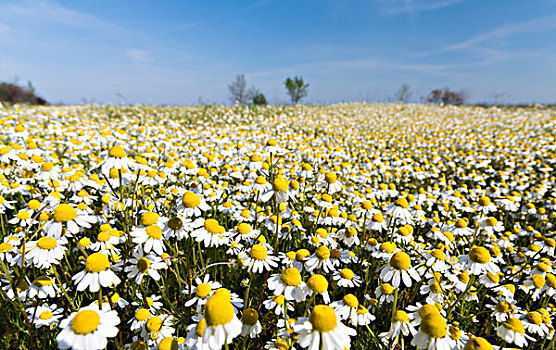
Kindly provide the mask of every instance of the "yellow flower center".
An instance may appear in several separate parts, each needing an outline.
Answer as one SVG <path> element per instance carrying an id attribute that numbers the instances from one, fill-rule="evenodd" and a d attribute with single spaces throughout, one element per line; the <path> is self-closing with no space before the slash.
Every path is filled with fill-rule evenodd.
<path id="1" fill-rule="evenodd" d="M 517 333 L 524 334 L 525 334 L 525 331 L 522 322 L 517 318 L 511 318 L 505 322 L 503 322 L 504 327 Z"/>
<path id="2" fill-rule="evenodd" d="M 122 147 L 117 145 L 117 146 L 112 147 L 109 152 L 109 156 L 111 157 L 118 158 L 122 158 L 127 156 L 126 152 Z"/>
<path id="3" fill-rule="evenodd" d="M 30 200 L 28 204 L 28 208 L 34 210 L 40 208 L 40 204 L 41 205 L 39 201 L 37 200 Z"/>
<path id="4" fill-rule="evenodd" d="M 310 315 L 309 320 L 313 327 L 313 329 L 321 333 L 325 333 L 334 330 L 337 326 L 337 317 L 334 309 L 329 306 L 325 305 L 316 305 Z"/>
<path id="5" fill-rule="evenodd" d="M 468 226 L 467 221 L 464 220 L 464 219 L 461 219 L 457 220 L 457 221 L 455 225 L 458 228 L 466 228 Z"/>
<path id="6" fill-rule="evenodd" d="M 538 312 L 529 312 L 528 314 L 527 312 L 526 318 L 529 322 L 535 324 L 535 325 L 539 325 L 543 322 L 542 317 Z"/>
<path id="7" fill-rule="evenodd" d="M 382 223 L 384 221 L 384 217 L 383 217 L 382 213 L 375 213 L 374 215 L 373 213 L 372 220 L 373 222 Z"/>
<path id="8" fill-rule="evenodd" d="M 537 264 L 536 268 L 543 272 L 548 272 L 550 268 L 548 264 L 544 263 L 541 263 Z"/>
<path id="9" fill-rule="evenodd" d="M 151 225 L 146 228 L 145 231 L 149 237 L 153 238 L 154 239 L 160 239 L 162 236 L 162 232 L 161 228 L 156 225 Z"/>
<path id="10" fill-rule="evenodd" d="M 146 211 L 148 212 L 144 212 L 141 217 L 141 224 L 144 226 L 149 226 L 153 225 L 158 221 L 159 217 L 159 215 L 151 211 Z"/>
<path id="11" fill-rule="evenodd" d="M 430 254 L 434 257 L 439 260 L 446 260 L 446 257 L 443 251 L 439 249 L 436 249 Z"/>
<path id="12" fill-rule="evenodd" d="M 409 317 L 405 311 L 401 310 L 396 310 L 392 318 L 392 322 L 409 322 Z"/>
<path id="13" fill-rule="evenodd" d="M 464 348 L 464 350 L 493 350 L 493 348 L 491 344 L 485 339 L 481 337 L 477 337 L 468 340 Z"/>
<path id="14" fill-rule="evenodd" d="M 194 208 L 200 205 L 200 199 L 194 192 L 188 191 L 183 195 L 182 199 L 182 203 L 184 207 L 189 208 Z"/>
<path id="15" fill-rule="evenodd" d="M 411 260 L 408 254 L 402 251 L 395 253 L 390 259 L 389 265 L 393 268 L 399 270 L 408 270 L 411 266 Z"/>
<path id="16" fill-rule="evenodd" d="M 258 260 L 262 260 L 266 259 L 267 255 L 267 250 L 263 245 L 259 244 L 254 244 L 250 251 L 250 256 L 255 259 Z"/>
<path id="17" fill-rule="evenodd" d="M 143 257 L 139 259 L 138 260 L 136 264 L 137 269 L 142 273 L 145 273 L 149 269 L 151 264 L 149 259 L 144 257 Z"/>
<path id="18" fill-rule="evenodd" d="M 341 277 L 345 279 L 351 280 L 353 279 L 355 275 L 353 271 L 351 269 L 345 268 L 341 270 L 340 275 Z"/>
<path id="19" fill-rule="evenodd" d="M 356 236 L 357 235 L 357 231 L 354 227 L 350 227 L 346 230 L 345 235 L 346 237 L 351 238 Z"/>
<path id="20" fill-rule="evenodd" d="M 283 283 L 289 286 L 298 286 L 301 282 L 301 275 L 298 269 L 294 267 L 292 267 L 285 269 L 280 275 L 280 277 Z"/>
<path id="21" fill-rule="evenodd" d="M 382 293 L 388 295 L 392 295 L 394 291 L 394 287 L 391 284 L 387 283 L 383 283 L 380 288 Z"/>
<path id="22" fill-rule="evenodd" d="M 135 312 L 135 319 L 139 321 L 146 321 L 150 316 L 150 312 L 148 309 L 142 308 Z"/>
<path id="23" fill-rule="evenodd" d="M 491 202 L 490 198 L 486 196 L 482 196 L 479 200 L 479 205 L 482 206 L 488 206 L 492 203 Z"/>
<path id="24" fill-rule="evenodd" d="M 352 294 L 347 294 L 347 295 L 343 297 L 343 301 L 344 305 L 346 305 L 352 308 L 356 308 L 359 306 L 359 302 L 356 296 Z"/>
<path id="25" fill-rule="evenodd" d="M 87 257 L 86 264 L 86 269 L 88 272 L 95 273 L 99 273 L 99 272 L 107 270 L 110 266 L 109 260 L 107 256 L 102 253 L 98 252 L 92 254 Z"/>
<path id="26" fill-rule="evenodd" d="M 487 218 L 485 222 L 486 224 L 487 225 L 493 227 L 497 225 L 498 224 L 498 220 L 497 219 L 493 217 L 488 217 L 490 218 Z"/>
<path id="27" fill-rule="evenodd" d="M 216 294 L 209 298 L 205 306 L 205 310 L 204 315 L 207 321 L 207 324 L 214 327 L 227 324 L 232 320 L 235 314 L 233 307 L 229 300 L 230 299 Z"/>
<path id="28" fill-rule="evenodd" d="M 42 287 L 52 285 L 54 284 L 54 280 L 51 278 L 47 276 L 39 276 L 39 277 L 35 279 L 33 283 L 35 286 Z"/>
<path id="29" fill-rule="evenodd" d="M 280 295 L 278 296 L 274 296 L 273 299 L 274 302 L 279 305 L 284 305 L 285 301 L 285 297 L 284 295 Z"/>
<path id="30" fill-rule="evenodd" d="M 433 338 L 444 338 L 447 333 L 447 324 L 445 320 L 440 313 L 436 312 L 437 313 L 429 313 L 423 318 L 419 329 L 429 336 Z"/>
<path id="31" fill-rule="evenodd" d="M 329 248 L 323 245 L 319 247 L 318 247 L 316 251 L 315 252 L 315 256 L 320 259 L 323 260 L 329 259 L 331 254 Z"/>
<path id="32" fill-rule="evenodd" d="M 329 172 L 325 174 L 325 181 L 330 184 L 332 184 L 336 182 L 337 180 L 337 175 L 335 173 Z"/>
<path id="33" fill-rule="evenodd" d="M 324 276 L 319 274 L 315 274 L 309 278 L 307 282 L 307 286 L 313 291 L 319 293 L 324 293 L 327 291 L 328 287 L 328 282 Z"/>
<path id="34" fill-rule="evenodd" d="M 204 318 L 200 320 L 196 327 L 195 332 L 198 337 L 202 337 L 206 328 L 207 324 L 207 322 L 205 318 Z"/>
<path id="35" fill-rule="evenodd" d="M 204 299 L 211 293 L 212 289 L 209 283 L 202 283 L 198 285 L 196 289 L 196 296 L 202 299 Z"/>
<path id="36" fill-rule="evenodd" d="M 433 304 L 424 304 L 419 310 L 419 315 L 423 318 L 427 315 L 431 313 L 439 313 L 439 309 Z"/>
<path id="37" fill-rule="evenodd" d="M 92 310 L 84 310 L 77 313 L 73 319 L 71 325 L 72 330 L 77 334 L 82 335 L 89 334 L 93 332 L 97 329 L 100 324 L 100 317 L 98 313 Z"/>
<path id="38" fill-rule="evenodd" d="M 97 236 L 97 240 L 100 242 L 105 242 L 109 240 L 110 238 L 110 234 L 107 232 L 100 232 Z"/>
<path id="39" fill-rule="evenodd" d="M 55 238 L 41 237 L 37 242 L 37 246 L 42 249 L 49 250 L 55 248 L 57 245 L 57 241 Z"/>
<path id="40" fill-rule="evenodd" d="M 178 350 L 179 348 L 179 344 L 177 340 L 175 338 L 171 337 L 164 337 L 166 338 L 162 339 L 158 345 L 158 350 Z"/>
<path id="41" fill-rule="evenodd" d="M 249 224 L 245 223 L 242 223 L 238 225 L 237 229 L 238 233 L 242 234 L 243 235 L 247 234 L 251 232 L 251 228 Z"/>
<path id="42" fill-rule="evenodd" d="M 241 318 L 241 321 L 245 324 L 250 326 L 255 325 L 258 321 L 258 317 L 259 317 L 258 313 L 255 309 L 251 308 L 247 308 L 244 312 Z"/>
<path id="43" fill-rule="evenodd" d="M 163 324 L 163 320 L 158 316 L 153 316 L 147 321 L 146 326 L 149 332 L 153 332 L 155 333 L 159 332 L 162 328 Z"/>
<path id="44" fill-rule="evenodd" d="M 397 248 L 396 244 L 392 242 L 385 242 L 381 244 L 379 248 L 380 250 L 381 251 L 389 254 L 394 252 Z"/>
<path id="45" fill-rule="evenodd" d="M 546 276 L 546 283 L 549 287 L 553 288 L 556 288 L 556 276 L 550 273 L 549 272 Z"/>
<path id="46" fill-rule="evenodd" d="M 23 210 L 23 211 L 18 212 L 17 217 L 18 219 L 22 220 L 26 220 L 30 219 L 30 215 L 27 211 Z"/>
<path id="47" fill-rule="evenodd" d="M 54 209 L 54 213 L 53 217 L 56 222 L 65 222 L 70 221 L 76 218 L 77 218 L 77 214 L 75 210 L 71 205 L 67 204 L 60 204 Z"/>
<path id="48" fill-rule="evenodd" d="M 213 219 L 208 219 L 204 221 L 204 227 L 206 231 L 212 234 L 216 234 L 221 233 L 220 226 L 217 220 Z"/>
<path id="49" fill-rule="evenodd" d="M 438 282 L 434 282 L 429 285 L 431 286 L 429 286 L 432 293 L 438 294 L 442 292 L 442 289 L 439 283 Z"/>
<path id="50" fill-rule="evenodd" d="M 408 205 L 407 199 L 403 198 L 398 198 L 394 203 L 395 205 L 400 207 L 404 209 L 408 209 L 409 207 L 409 203 Z"/>
<path id="51" fill-rule="evenodd" d="M 486 248 L 482 247 L 474 247 L 469 253 L 469 258 L 474 262 L 482 264 L 485 264 L 489 262 L 491 258 L 491 256 L 489 252 Z"/>
<path id="52" fill-rule="evenodd" d="M 277 141 L 273 139 L 269 139 L 267 142 L 267 146 L 273 146 L 271 147 L 277 146 Z"/>
<path id="53" fill-rule="evenodd" d="M 49 310 L 45 311 L 43 311 L 39 316 L 40 319 L 43 320 L 47 320 L 53 317 L 53 313 Z"/>
<path id="54" fill-rule="evenodd" d="M 287 181 L 280 177 L 277 177 L 273 182 L 272 184 L 273 188 L 275 191 L 284 192 L 288 191 L 289 185 L 289 184 Z"/>
<path id="55" fill-rule="evenodd" d="M 498 303 L 495 308 L 496 310 L 497 311 L 501 313 L 509 313 L 513 310 L 513 306 L 507 302 L 506 301 L 502 301 Z"/>
<path id="56" fill-rule="evenodd" d="M 9 243 L 0 243 L 0 253 L 4 253 L 13 249 L 13 245 Z"/>
<path id="57" fill-rule="evenodd" d="M 296 253 L 296 260 L 301 261 L 309 256 L 310 256 L 310 252 L 306 249 L 299 249 Z"/>
<path id="58" fill-rule="evenodd" d="M 546 280 L 542 275 L 538 274 L 533 274 L 531 277 L 534 285 L 536 289 L 542 289 L 544 286 L 546 282 Z"/>

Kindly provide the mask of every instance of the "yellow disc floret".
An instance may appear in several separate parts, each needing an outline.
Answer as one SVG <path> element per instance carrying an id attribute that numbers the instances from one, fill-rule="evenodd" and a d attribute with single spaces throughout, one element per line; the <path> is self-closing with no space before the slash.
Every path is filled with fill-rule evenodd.
<path id="1" fill-rule="evenodd" d="M 99 273 L 99 272 L 107 270 L 110 266 L 108 256 L 103 253 L 98 252 L 92 254 L 87 257 L 86 264 L 86 269 L 88 272 L 95 273 Z"/>
<path id="2" fill-rule="evenodd" d="M 97 329 L 100 324 L 100 317 L 98 313 L 93 310 L 82 310 L 76 314 L 71 323 L 71 327 L 73 331 L 77 334 L 82 335 L 89 334 L 93 332 Z"/>
<path id="3" fill-rule="evenodd" d="M 53 217 L 56 222 L 65 222 L 73 220 L 77 218 L 77 214 L 75 210 L 71 205 L 67 204 L 59 204 L 54 210 L 54 212 Z"/>
<path id="4" fill-rule="evenodd" d="M 337 317 L 334 309 L 329 306 L 325 305 L 316 305 L 310 315 L 309 320 L 313 327 L 313 329 L 321 333 L 325 333 L 334 330 L 337 326 Z"/>

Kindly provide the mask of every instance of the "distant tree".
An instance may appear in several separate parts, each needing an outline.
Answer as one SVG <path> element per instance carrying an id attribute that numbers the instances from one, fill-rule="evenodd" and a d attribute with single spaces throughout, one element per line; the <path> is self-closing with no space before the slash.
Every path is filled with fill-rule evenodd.
<path id="1" fill-rule="evenodd" d="M 296 76 L 292 80 L 289 76 L 285 81 L 285 85 L 288 95 L 290 96 L 291 102 L 294 105 L 298 103 L 301 99 L 307 96 L 309 84 L 304 82 L 302 77 Z"/>
<path id="2" fill-rule="evenodd" d="M 234 79 L 228 86 L 231 95 L 231 99 L 233 103 L 237 103 L 241 105 L 247 104 L 249 100 L 249 95 L 247 87 L 247 83 L 244 75 L 237 75 Z"/>
<path id="3" fill-rule="evenodd" d="M 465 103 L 466 97 L 463 91 L 458 92 L 452 91 L 448 88 L 444 88 L 442 89 L 436 89 L 431 91 L 427 97 L 427 102 L 443 105 L 461 105 Z"/>
<path id="4" fill-rule="evenodd" d="M 22 86 L 16 83 L 0 82 L 0 102 L 9 103 L 23 103 L 39 105 L 45 105 L 49 103 L 43 98 L 36 95 L 34 85 L 29 81 L 26 86 Z"/>
<path id="5" fill-rule="evenodd" d="M 252 104 L 258 106 L 267 104 L 267 101 L 265 95 L 259 90 L 253 87 L 249 90 L 249 94 L 251 101 Z"/>
<path id="6" fill-rule="evenodd" d="M 412 95 L 413 94 L 411 90 L 410 85 L 403 83 L 397 91 L 394 96 L 395 100 L 403 103 L 407 103 L 411 99 Z"/>

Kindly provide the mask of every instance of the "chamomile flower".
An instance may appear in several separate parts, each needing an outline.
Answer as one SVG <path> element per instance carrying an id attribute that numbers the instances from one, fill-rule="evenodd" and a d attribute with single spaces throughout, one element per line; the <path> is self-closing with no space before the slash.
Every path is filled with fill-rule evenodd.
<path id="1" fill-rule="evenodd" d="M 503 322 L 497 329 L 497 335 L 501 338 L 508 343 L 517 345 L 522 348 L 528 345 L 528 340 L 533 340 L 535 339 L 527 335 L 522 322 L 520 319 L 513 317 Z"/>
<path id="2" fill-rule="evenodd" d="M 203 343 L 208 344 L 209 349 L 219 349 L 225 344 L 231 344 L 234 338 L 235 338 L 241 334 L 243 325 L 236 315 L 230 300 L 229 294 L 218 292 L 209 298 L 205 304 L 204 317 L 200 322 L 204 321 L 206 325 L 203 333 Z"/>
<path id="3" fill-rule="evenodd" d="M 259 315 L 256 310 L 252 308 L 247 308 L 243 313 L 241 319 L 242 324 L 242 328 L 241 335 L 244 336 L 248 336 L 251 338 L 255 338 L 258 334 L 262 332 L 262 326 L 259 320 Z"/>
<path id="4" fill-rule="evenodd" d="M 97 218 L 93 216 L 85 214 L 79 214 L 71 204 L 60 203 L 55 207 L 52 216 L 52 221 L 47 222 L 43 229 L 47 232 L 47 237 L 53 237 L 58 238 L 62 236 L 62 229 L 65 228 L 69 233 L 74 235 L 80 232 L 81 228 L 90 228 L 93 223 L 97 222 Z"/>
<path id="5" fill-rule="evenodd" d="M 59 319 L 63 317 L 63 308 L 58 308 L 56 304 L 49 305 L 47 304 L 43 304 L 36 307 L 31 307 L 26 309 L 28 315 L 32 317 L 34 315 L 32 322 L 34 324 L 35 328 L 39 328 L 43 326 L 50 327 L 54 327 L 59 321 Z"/>
<path id="6" fill-rule="evenodd" d="M 278 266 L 277 262 L 279 258 L 273 255 L 264 244 L 255 244 L 247 251 L 240 256 L 243 262 L 243 266 L 250 271 L 257 273 L 261 273 L 266 270 L 269 271 L 273 268 Z"/>
<path id="7" fill-rule="evenodd" d="M 416 346 L 417 349 L 429 349 L 448 350 L 452 349 L 453 340 L 449 337 L 447 324 L 444 318 L 440 313 L 432 312 L 423 317 L 418 332 L 412 340 L 410 345 Z"/>
<path id="8" fill-rule="evenodd" d="M 57 335 L 56 340 L 59 349 L 66 349 L 70 348 L 78 350 L 85 349 L 89 350 L 104 349 L 107 345 L 107 340 L 116 336 L 118 332 L 117 324 L 121 323 L 116 311 L 100 309 L 97 304 L 93 303 L 91 305 L 81 308 L 76 312 L 72 312 L 67 318 L 61 321 L 59 326 L 62 331 Z"/>
<path id="9" fill-rule="evenodd" d="M 136 283 L 140 284 L 144 276 L 148 275 L 156 281 L 160 280 L 160 275 L 158 270 L 168 268 L 168 266 L 163 262 L 161 257 L 150 254 L 146 256 L 140 247 L 133 252 L 133 257 L 130 258 L 124 272 L 128 273 L 127 276 L 128 279 L 134 278 Z"/>
<path id="10" fill-rule="evenodd" d="M 152 251 L 159 255 L 163 254 L 165 249 L 164 242 L 164 238 L 162 233 L 162 229 L 157 225 L 151 225 L 146 227 L 137 227 L 133 229 L 130 233 L 133 243 L 142 245 L 144 252 L 148 253 Z"/>
<path id="11" fill-rule="evenodd" d="M 209 296 L 211 296 L 214 291 L 222 287 L 222 286 L 219 282 L 211 281 L 210 279 L 210 275 L 206 274 L 203 279 L 197 278 L 195 280 L 196 286 L 192 290 L 193 297 L 185 303 L 186 308 L 187 307 L 197 304 L 197 310 L 200 310 L 201 306 L 205 304 Z"/>
<path id="12" fill-rule="evenodd" d="M 27 261 L 32 263 L 36 268 L 43 269 L 50 268 L 52 264 L 56 264 L 63 259 L 64 255 L 67 250 L 65 246 L 68 240 L 64 237 L 57 238 L 53 237 L 41 237 L 36 241 L 31 241 L 26 244 L 25 247 L 26 252 L 25 257 Z"/>
<path id="13" fill-rule="evenodd" d="M 294 328 L 295 332 L 299 334 L 298 342 L 301 347 L 313 349 L 340 350 L 351 348 L 351 341 L 350 336 L 354 336 L 358 333 L 354 329 L 347 327 L 341 322 L 332 307 L 325 305 L 316 305 L 311 312 L 309 318 L 300 318 Z"/>
<path id="14" fill-rule="evenodd" d="M 360 286 L 362 281 L 360 277 L 355 274 L 352 270 L 348 268 L 343 268 L 345 269 L 334 271 L 333 278 L 340 287 L 352 288 Z"/>
<path id="15" fill-rule="evenodd" d="M 90 292 L 97 292 L 100 288 L 100 286 L 107 287 L 119 284 L 121 281 L 110 268 L 110 263 L 107 255 L 98 252 L 92 254 L 87 257 L 84 270 L 78 273 L 72 277 L 77 291 L 82 291 L 88 288 Z"/>
<path id="16" fill-rule="evenodd" d="M 402 251 L 400 251 L 392 255 L 390 259 L 388 264 L 384 266 L 380 274 L 381 279 L 386 282 L 391 282 L 392 286 L 396 288 L 400 287 L 400 283 L 402 280 L 406 287 L 411 287 L 412 283 L 412 279 L 418 281 L 421 279 L 417 272 L 411 265 L 411 260 L 408 254 Z"/>
<path id="17" fill-rule="evenodd" d="M 268 280 L 268 288 L 273 291 L 275 296 L 283 294 L 287 300 L 294 300 L 298 302 L 305 300 L 306 292 L 306 287 L 305 282 L 302 281 L 301 275 L 298 269 L 294 267 L 286 268 L 279 274 L 272 275 Z"/>

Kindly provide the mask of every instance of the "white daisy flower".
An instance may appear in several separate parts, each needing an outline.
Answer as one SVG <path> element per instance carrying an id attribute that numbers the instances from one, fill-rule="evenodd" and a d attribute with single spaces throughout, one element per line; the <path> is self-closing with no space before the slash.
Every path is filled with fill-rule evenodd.
<path id="1" fill-rule="evenodd" d="M 299 335 L 298 342 L 300 346 L 304 348 L 330 350 L 341 350 L 351 348 L 351 341 L 350 336 L 354 336 L 358 333 L 354 329 L 347 327 L 341 322 L 332 307 L 325 305 L 316 305 L 308 318 L 300 318 L 294 327 L 294 331 Z"/>
<path id="2" fill-rule="evenodd" d="M 107 255 L 98 252 L 92 254 L 87 257 L 84 270 L 73 276 L 72 279 L 77 286 L 76 291 L 82 291 L 88 288 L 90 292 L 97 292 L 100 288 L 100 286 L 107 287 L 119 284 L 121 281 L 110 268 L 110 263 Z"/>
<path id="3" fill-rule="evenodd" d="M 92 303 L 91 305 L 79 309 L 78 312 L 72 312 L 66 319 L 62 320 L 59 326 L 62 331 L 56 336 L 56 341 L 59 349 L 66 349 L 70 348 L 78 350 L 84 349 L 91 350 L 104 349 L 107 345 L 107 338 L 112 338 L 116 336 L 118 332 L 117 326 L 120 322 L 117 312 L 106 309 L 99 309 L 98 304 Z"/>

